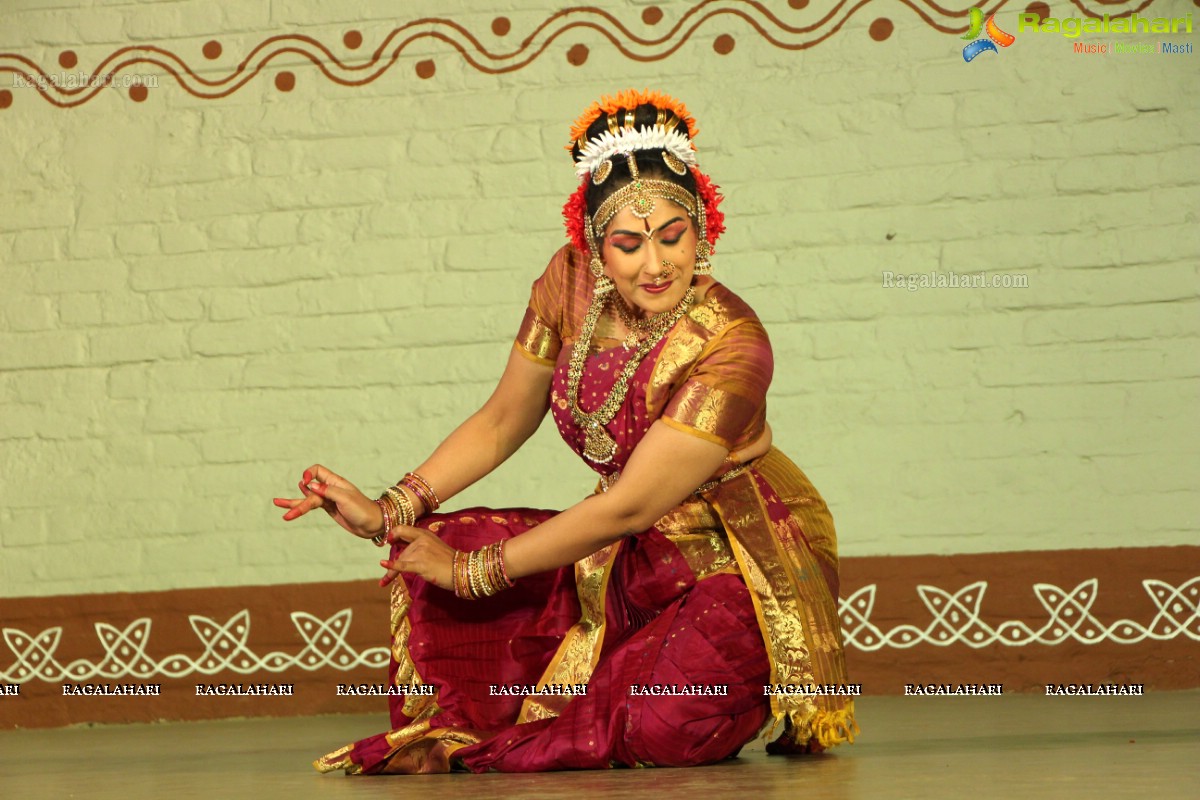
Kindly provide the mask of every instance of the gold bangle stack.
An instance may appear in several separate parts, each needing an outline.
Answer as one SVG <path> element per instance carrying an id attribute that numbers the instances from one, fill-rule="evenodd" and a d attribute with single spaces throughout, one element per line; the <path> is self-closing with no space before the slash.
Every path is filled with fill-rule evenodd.
<path id="1" fill-rule="evenodd" d="M 404 491 L 395 486 L 389 488 L 375 501 L 383 512 L 385 528 L 383 532 L 373 537 L 372 541 L 378 546 L 383 546 L 392 527 L 399 525 L 412 526 L 416 521 L 416 513 L 412 502 Z"/>
<path id="2" fill-rule="evenodd" d="M 463 599 L 475 600 L 492 596 L 515 585 L 509 578 L 505 567 L 502 540 L 491 544 L 472 552 L 455 551 L 452 568 L 453 586 L 455 595 Z"/>
<path id="3" fill-rule="evenodd" d="M 391 528 L 398 525 L 413 526 L 418 518 L 414 504 L 403 489 L 408 489 L 423 505 L 425 513 L 433 513 L 440 505 L 440 501 L 436 493 L 425 479 L 413 472 L 408 472 L 401 481 L 389 488 L 375 501 L 382 511 L 384 520 L 384 530 L 372 538 L 372 542 L 379 546 L 384 546 Z"/>
<path id="4" fill-rule="evenodd" d="M 407 494 L 396 485 L 385 490 L 384 496 L 390 499 L 397 511 L 394 524 L 412 526 L 416 521 L 417 517 L 415 509 L 411 500 Z"/>

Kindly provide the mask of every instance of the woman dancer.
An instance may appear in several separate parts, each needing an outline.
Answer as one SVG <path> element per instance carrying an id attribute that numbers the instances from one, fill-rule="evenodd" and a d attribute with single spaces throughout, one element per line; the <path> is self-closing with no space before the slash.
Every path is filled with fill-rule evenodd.
<path id="1" fill-rule="evenodd" d="M 563 209 L 570 239 L 537 280 L 504 373 L 491 398 L 447 438 L 428 459 L 374 501 L 321 464 L 304 471 L 301 498 L 275 499 L 289 521 L 321 507 L 348 532 L 391 548 L 382 585 L 391 584 L 391 729 L 319 758 L 317 769 L 355 774 L 498 770 L 519 772 L 628 766 L 688 766 L 728 759 L 765 727 L 779 735 L 767 752 L 805 754 L 853 739 L 856 730 L 846 680 L 837 605 L 837 554 L 832 519 L 823 500 L 799 469 L 772 445 L 764 403 L 774 364 L 766 333 L 751 308 L 711 277 L 713 245 L 724 228 L 720 194 L 695 161 L 695 122 L 681 103 L 659 93 L 626 91 L 593 104 L 572 127 L 570 148 L 581 184 Z M 494 470 L 531 436 L 549 409 L 565 442 L 600 475 L 596 492 L 563 511 L 475 508 L 436 514 L 439 505 Z"/>

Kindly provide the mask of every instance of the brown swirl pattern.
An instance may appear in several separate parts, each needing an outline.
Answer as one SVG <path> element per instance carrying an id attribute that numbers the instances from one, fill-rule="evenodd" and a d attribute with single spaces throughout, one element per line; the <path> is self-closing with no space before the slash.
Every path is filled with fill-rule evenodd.
<path id="1" fill-rule="evenodd" d="M 144 102 L 159 87 L 173 83 L 196 98 L 216 100 L 229 96 L 267 72 L 278 92 L 291 92 L 297 84 L 297 59 L 308 62 L 317 73 L 335 84 L 354 87 L 370 84 L 394 68 L 413 43 L 432 40 L 446 47 L 444 58 L 457 57 L 480 73 L 495 75 L 519 71 L 542 57 L 557 55 L 576 67 L 585 66 L 598 37 L 630 61 L 651 62 L 668 59 L 701 33 L 713 34 L 712 49 L 717 58 L 733 53 L 739 37 L 753 35 L 768 46 L 787 51 L 805 50 L 828 40 L 857 15 L 871 14 L 872 0 L 841 0 L 812 3 L 807 0 L 788 0 L 787 9 L 778 14 L 757 0 L 702 0 L 671 21 L 668 12 L 654 5 L 640 10 L 635 21 L 624 21 L 610 11 L 590 6 L 570 6 L 554 12 L 523 36 L 513 30 L 511 21 L 502 15 L 491 21 L 489 34 L 478 34 L 453 19 L 430 17 L 417 18 L 385 32 L 369 55 L 354 57 L 372 33 L 353 29 L 343 32 L 337 50 L 316 38 L 301 34 L 274 35 L 260 41 L 226 74 L 213 78 L 211 64 L 227 50 L 218 40 L 205 42 L 195 65 L 188 63 L 188 55 L 153 45 L 121 46 L 90 68 L 66 74 L 16 52 L 0 52 L 1 84 L 34 89 L 45 101 L 64 109 L 88 103 L 106 89 L 117 88 L 135 102 Z M 949 9 L 932 0 L 892 0 L 939 33 L 958 36 L 967 30 L 968 8 Z M 1071 4 L 1087 17 L 1099 17 L 1127 0 L 1071 0 Z M 876 15 L 864 26 L 871 41 L 886 41 L 895 30 L 891 18 Z M 429 57 L 411 65 L 418 80 L 435 78 L 438 60 Z M 76 70 L 80 61 L 74 50 L 63 50 L 56 59 L 61 69 Z M 1148 0 L 1109 16 L 1116 19 L 1142 11 L 1154 1 Z M 16 98 L 10 88 L 0 89 L 0 111 L 12 106 Z M 1021 10 L 1045 15 L 1049 10 L 1045 3 L 1033 2 Z M 154 78 L 131 85 L 112 78 L 131 75 Z M 1001 0 L 988 13 L 996 13 L 1009 5 L 1008 0 Z M 790 24 L 788 18 L 804 16 L 804 24 Z M 812 6 L 828 6 L 824 13 Z"/>

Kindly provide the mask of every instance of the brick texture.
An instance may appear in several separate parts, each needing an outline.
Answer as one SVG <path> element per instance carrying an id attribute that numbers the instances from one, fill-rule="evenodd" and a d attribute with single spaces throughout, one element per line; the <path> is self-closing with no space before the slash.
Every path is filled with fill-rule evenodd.
<path id="1" fill-rule="evenodd" d="M 657 86 L 684 99 L 698 116 L 700 161 L 726 192 L 727 231 L 715 259 L 717 274 L 766 320 L 778 361 L 768 414 L 779 446 L 804 468 L 832 504 L 847 556 L 1194 544 L 1200 511 L 1200 429 L 1195 422 L 1200 376 L 1200 93 L 1194 91 L 1200 55 L 1080 57 L 1063 36 L 1022 35 L 1014 47 L 964 64 L 960 42 L 898 5 L 857 12 L 832 38 L 799 53 L 774 48 L 732 15 L 715 19 L 665 61 L 630 61 L 594 30 L 573 29 L 523 70 L 493 77 L 471 69 L 448 47 L 421 41 L 381 78 L 360 88 L 335 85 L 304 59 L 283 59 L 226 99 L 197 100 L 165 77 L 141 104 L 114 89 L 75 109 L 59 109 L 22 87 L 0 114 L 0 597 L 355 579 L 375 575 L 375 551 L 322 519 L 284 525 L 269 498 L 292 491 L 303 466 L 322 461 L 373 494 L 415 464 L 486 398 L 501 370 L 532 282 L 563 238 L 559 209 L 575 183 L 563 146 L 570 121 L 599 94 L 628 86 Z M 395 25 L 427 15 L 455 19 L 494 49 L 512 48 L 549 13 L 543 2 L 403 4 L 380 2 L 102 2 L 66 13 L 55 3 L 23 3 L 5 15 L 0 48 L 55 68 L 61 51 L 74 50 L 82 70 L 127 44 L 166 47 L 215 80 L 272 34 L 305 33 L 348 61 L 364 58 Z M 591 491 L 592 479 L 547 424 L 518 456 L 455 503 L 564 507 Z M 1025 288 L 884 288 L 884 274 L 1023 276 Z M 642 3 L 599 2 L 641 35 L 662 35 L 688 4 L 663 4 L 666 19 L 652 31 L 641 19 Z M 813 22 L 827 9 L 768 4 L 794 22 Z M 892 14 L 896 32 L 878 43 L 866 31 L 877 14 Z M 576 42 L 590 47 L 587 62 L 573 67 L 564 54 Z M 294 90 L 279 92 L 272 78 L 283 67 L 297 76 Z M 713 52 L 713 37 L 728 31 L 737 45 L 727 56 Z M 413 68 L 420 58 L 434 58 L 437 74 L 422 81 Z M 357 52 L 342 45 L 348 29 L 364 36 Z M 498 15 L 512 21 L 506 37 L 491 32 Z M 216 60 L 201 55 L 210 39 L 223 45 Z"/>

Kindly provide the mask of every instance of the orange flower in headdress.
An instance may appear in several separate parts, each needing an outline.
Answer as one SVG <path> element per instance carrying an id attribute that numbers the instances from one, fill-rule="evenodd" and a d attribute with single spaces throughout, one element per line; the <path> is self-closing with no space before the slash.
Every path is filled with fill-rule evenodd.
<path id="1" fill-rule="evenodd" d="M 689 138 L 694 138 L 698 132 L 694 119 L 688 112 L 684 104 L 668 95 L 657 91 L 628 89 L 620 92 L 614 96 L 603 96 L 598 102 L 594 102 L 576 121 L 571 128 L 571 142 L 566 149 L 571 149 L 576 142 L 585 138 L 588 128 L 602 115 L 610 115 L 621 110 L 633 110 L 642 105 L 648 104 L 673 112 L 687 127 Z"/>
<path id="2" fill-rule="evenodd" d="M 614 96 L 604 96 L 576 120 L 571 130 L 572 141 L 566 149 L 571 150 L 578 143 L 583 150 L 593 145 L 585 142 L 588 128 L 603 115 L 613 115 L 622 110 L 632 111 L 643 105 L 650 105 L 658 109 L 670 112 L 686 126 L 688 142 L 698 133 L 694 118 L 689 114 L 684 104 L 661 92 L 646 90 L 625 90 Z M 724 215 L 718 208 L 723 199 L 717 187 L 695 164 L 694 159 L 683 159 L 678 153 L 675 158 L 691 165 L 691 172 L 695 181 L 697 202 L 704 205 L 705 235 L 710 253 L 719 236 L 725 230 Z M 580 252 L 588 253 L 595 244 L 588 241 L 585 232 L 588 213 L 587 194 L 593 177 L 585 169 L 578 187 L 563 207 L 563 215 L 569 239 Z M 683 163 L 678 168 L 669 167 L 682 176 Z M 606 132 L 600 137 L 607 136 L 612 137 L 612 133 Z"/>

